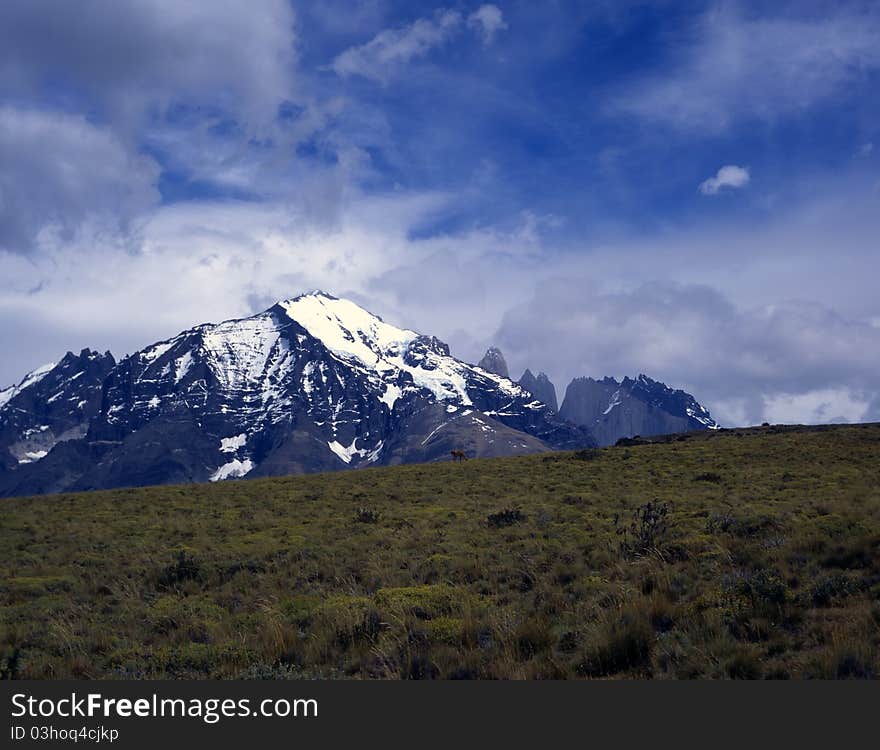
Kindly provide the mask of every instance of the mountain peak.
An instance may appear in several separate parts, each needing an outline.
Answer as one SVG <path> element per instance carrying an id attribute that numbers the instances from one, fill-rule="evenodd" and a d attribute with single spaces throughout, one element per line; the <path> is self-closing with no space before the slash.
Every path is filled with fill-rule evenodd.
<path id="1" fill-rule="evenodd" d="M 302 327 L 310 335 L 319 340 L 332 352 L 345 358 L 353 357 L 370 366 L 375 366 L 387 355 L 400 355 L 406 346 L 419 337 L 418 333 L 389 324 L 353 302 L 321 292 L 312 292 L 287 301 L 281 302 L 278 306 L 290 320 Z"/>
<path id="2" fill-rule="evenodd" d="M 490 347 L 486 352 L 477 366 L 486 371 L 509 379 L 510 375 L 506 361 L 500 349 L 496 347 Z"/>
<path id="3" fill-rule="evenodd" d="M 523 387 L 531 393 L 555 412 L 558 411 L 557 397 L 555 387 L 546 374 L 542 370 L 537 377 L 532 373 L 530 369 L 526 369 L 518 382 Z"/>
<path id="4" fill-rule="evenodd" d="M 288 298 L 283 300 L 279 300 L 279 304 L 283 304 L 310 297 L 323 298 L 330 300 L 337 300 L 337 297 L 321 289 L 317 288 L 304 292 L 292 298 Z"/>

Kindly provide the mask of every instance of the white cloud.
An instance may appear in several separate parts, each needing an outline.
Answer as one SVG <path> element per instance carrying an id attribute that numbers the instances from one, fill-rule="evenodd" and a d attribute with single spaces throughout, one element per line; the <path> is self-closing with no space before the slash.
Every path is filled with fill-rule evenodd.
<path id="1" fill-rule="evenodd" d="M 450 9 L 436 12 L 433 18 L 423 18 L 401 28 L 384 30 L 364 45 L 349 48 L 336 57 L 331 66 L 336 73 L 343 77 L 358 75 L 379 82 L 385 82 L 399 69 L 414 59 L 425 56 L 434 48 L 446 43 L 462 23 L 461 14 Z"/>
<path id="2" fill-rule="evenodd" d="M 807 422 L 819 424 L 824 423 L 856 422 L 864 418 L 869 406 L 868 400 L 859 394 L 840 388 L 827 388 L 798 394 L 778 394 L 767 398 L 763 419 L 774 424 Z"/>
<path id="3" fill-rule="evenodd" d="M 85 221 L 112 229 L 128 229 L 131 222 L 159 201 L 157 186 L 159 167 L 152 159 L 134 152 L 111 131 L 92 124 L 82 116 L 0 107 L 0 251 L 28 252 L 41 233 L 53 233 L 70 238 Z"/>
<path id="4" fill-rule="evenodd" d="M 724 188 L 738 189 L 746 186 L 750 181 L 750 173 L 748 168 L 732 165 L 725 165 L 718 170 L 715 176 L 707 179 L 699 185 L 699 191 L 704 195 L 716 195 Z"/>
<path id="5" fill-rule="evenodd" d="M 713 8 L 693 27 L 683 26 L 676 46 L 682 52 L 663 72 L 635 82 L 607 104 L 609 113 L 630 115 L 682 129 L 709 132 L 722 132 L 738 121 L 752 119 L 772 121 L 780 116 L 796 114 L 843 93 L 852 82 L 861 80 L 880 67 L 880 8 L 875 4 L 830 4 L 825 16 L 791 17 L 748 17 L 740 13 L 734 3 L 724 3 Z"/>
<path id="6" fill-rule="evenodd" d="M 507 27 L 500 9 L 492 4 L 484 4 L 465 19 L 458 10 L 437 10 L 432 17 L 418 19 L 409 25 L 382 31 L 365 44 L 348 48 L 335 58 L 329 67 L 341 77 L 359 76 L 380 83 L 386 83 L 414 60 L 425 57 L 433 50 L 446 44 L 466 26 L 482 37 L 484 45 L 491 44 L 496 34 Z"/>
<path id="7" fill-rule="evenodd" d="M 504 20 L 502 12 L 496 5 L 490 4 L 484 4 L 477 10 L 472 13 L 468 16 L 468 26 L 477 30 L 482 34 L 484 45 L 490 45 L 499 31 L 509 28 Z"/>
<path id="8" fill-rule="evenodd" d="M 873 152 L 875 147 L 873 142 L 866 142 L 861 145 L 858 150 L 858 155 L 862 157 L 866 157 L 870 156 Z"/>

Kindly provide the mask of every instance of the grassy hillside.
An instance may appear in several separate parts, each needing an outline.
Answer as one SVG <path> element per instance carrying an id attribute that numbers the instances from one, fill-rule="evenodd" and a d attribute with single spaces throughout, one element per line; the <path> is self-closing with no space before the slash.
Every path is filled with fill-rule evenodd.
<path id="1" fill-rule="evenodd" d="M 819 429 L 751 429 L 685 436 L 664 443 L 517 458 L 475 460 L 213 485 L 163 487 L 0 501 L 0 656 L 5 677 L 186 677 L 541 678 L 584 677 L 725 678 L 880 677 L 880 424 Z"/>

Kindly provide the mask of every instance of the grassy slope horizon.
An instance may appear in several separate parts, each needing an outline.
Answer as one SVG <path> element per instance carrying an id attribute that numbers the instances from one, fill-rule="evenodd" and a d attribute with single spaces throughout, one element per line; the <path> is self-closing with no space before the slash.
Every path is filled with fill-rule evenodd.
<path id="1" fill-rule="evenodd" d="M 674 678 L 877 678 L 880 668 L 880 424 L 811 428 L 746 428 L 684 435 L 654 444 L 522 457 L 422 464 L 208 485 L 167 486 L 0 500 L 0 673 L 12 678 L 568 678 L 589 677 Z"/>

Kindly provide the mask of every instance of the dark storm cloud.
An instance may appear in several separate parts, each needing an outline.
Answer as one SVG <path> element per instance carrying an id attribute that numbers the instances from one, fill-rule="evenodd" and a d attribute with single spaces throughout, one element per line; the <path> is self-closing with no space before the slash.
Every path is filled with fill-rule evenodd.
<path id="1" fill-rule="evenodd" d="M 0 82 L 9 92 L 22 96 L 37 95 L 63 105 L 82 94 L 114 115 L 139 116 L 145 107 L 164 107 L 187 96 L 187 105 L 197 103 L 239 112 L 251 119 L 272 117 L 290 84 L 290 64 L 293 59 L 292 36 L 294 19 L 290 5 L 283 0 L 268 0 L 255 5 L 226 1 L 207 3 L 180 2 L 176 0 L 136 0 L 127 3 L 114 0 L 85 0 L 75 3 L 52 0 L 5 0 L 0 6 Z"/>
<path id="2" fill-rule="evenodd" d="M 68 240 L 87 223 L 106 231 L 131 232 L 131 222 L 159 204 L 162 166 L 152 152 L 163 151 L 174 169 L 182 164 L 194 171 L 193 179 L 214 179 L 234 190 L 247 190 L 246 176 L 260 171 L 247 164 L 247 142 L 253 133 L 265 133 L 274 126 L 279 106 L 293 94 L 294 12 L 285 0 L 261 2 L 258 10 L 236 2 L 192 3 L 173 0 L 86 0 L 76 3 L 42 0 L 9 0 L 0 5 L 0 92 L 7 102 L 0 110 L 0 251 L 32 252 L 46 231 Z M 229 132 L 221 140 L 214 133 L 222 124 Z"/>
<path id="3" fill-rule="evenodd" d="M 158 202 L 159 196 L 156 187 L 160 168 L 151 158 L 133 153 L 109 130 L 95 127 L 79 115 L 62 115 L 0 107 L 0 250 L 23 252 L 30 251 L 41 231 L 52 231 L 64 239 L 70 239 L 86 220 L 116 231 L 128 231 L 133 220 Z"/>

